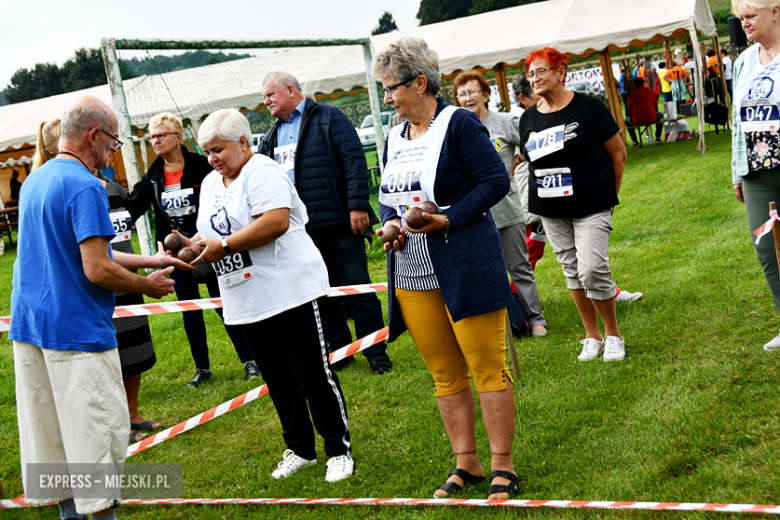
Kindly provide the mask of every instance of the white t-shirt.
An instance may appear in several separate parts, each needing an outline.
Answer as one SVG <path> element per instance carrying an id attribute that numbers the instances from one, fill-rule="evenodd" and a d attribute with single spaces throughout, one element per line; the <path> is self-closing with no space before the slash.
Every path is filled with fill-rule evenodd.
<path id="1" fill-rule="evenodd" d="M 727 56 L 722 58 L 722 62 L 724 67 L 724 78 L 727 80 L 732 80 L 733 78 L 732 69 L 733 65 L 730 57 Z"/>
<path id="2" fill-rule="evenodd" d="M 233 234 L 255 221 L 257 216 L 274 209 L 290 208 L 290 225 L 286 233 L 275 241 L 243 253 L 234 253 L 219 263 L 213 265 L 217 271 L 223 303 L 225 323 L 231 325 L 255 323 L 296 307 L 327 294 L 329 290 L 327 269 L 320 253 L 304 229 L 309 217 L 304 206 L 287 174 L 276 162 L 264 156 L 255 155 L 243 168 L 237 179 L 225 188 L 222 176 L 214 170 L 204 180 L 201 187 L 197 226 L 201 237 L 220 240 Z"/>

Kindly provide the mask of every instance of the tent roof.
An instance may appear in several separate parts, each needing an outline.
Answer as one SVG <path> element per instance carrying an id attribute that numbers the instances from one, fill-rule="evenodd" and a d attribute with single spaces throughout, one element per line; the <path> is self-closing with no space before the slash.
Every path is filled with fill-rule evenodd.
<path id="1" fill-rule="evenodd" d="M 535 3 L 370 37 L 376 52 L 403 36 L 415 36 L 424 39 L 430 47 L 438 51 L 440 68 L 443 74 L 480 67 L 489 69 L 500 63 L 516 65 L 523 61 L 531 50 L 547 46 L 575 55 L 587 55 L 609 48 L 624 48 L 630 45 L 641 45 L 658 37 L 681 36 L 689 31 L 698 30 L 708 36 L 715 35 L 715 25 L 707 0 L 551 0 Z"/>
<path id="2" fill-rule="evenodd" d="M 365 61 L 361 45 L 295 48 L 280 49 L 254 57 L 151 76 L 142 76 L 124 81 L 125 95 L 132 122 L 138 126 L 144 126 L 153 115 L 163 111 L 171 111 L 196 122 L 217 108 L 234 107 L 254 108 L 264 102 L 261 91 L 262 81 L 269 72 L 287 70 L 298 78 L 304 91 L 314 94 L 318 92 L 329 93 L 339 90 L 349 91 L 356 87 L 366 87 Z M 37 139 L 37 128 L 41 121 L 59 117 L 70 103 L 81 95 L 92 95 L 111 105 L 111 94 L 108 84 L 88 89 L 0 107 L 0 152 L 27 144 L 34 145 Z"/>

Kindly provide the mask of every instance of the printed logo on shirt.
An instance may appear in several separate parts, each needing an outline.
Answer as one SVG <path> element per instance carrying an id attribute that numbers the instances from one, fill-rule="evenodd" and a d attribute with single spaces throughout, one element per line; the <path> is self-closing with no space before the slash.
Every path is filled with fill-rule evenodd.
<path id="1" fill-rule="evenodd" d="M 774 80 L 768 77 L 764 77 L 757 80 L 753 86 L 749 89 L 748 94 L 748 99 L 753 99 L 766 98 L 770 96 L 774 88 Z"/>
<path id="2" fill-rule="evenodd" d="M 579 127 L 579 123 L 575 122 L 570 124 L 566 125 L 564 132 L 564 142 L 573 139 L 577 137 L 575 130 Z"/>
<path id="3" fill-rule="evenodd" d="M 231 235 L 231 228 L 229 219 L 225 207 L 223 206 L 214 214 L 210 218 L 212 229 L 222 236 L 228 237 L 227 236 Z"/>
<path id="4" fill-rule="evenodd" d="M 499 153 L 501 152 L 503 148 L 502 143 L 500 138 L 496 138 L 498 139 L 490 139 L 493 144 L 497 152 Z"/>

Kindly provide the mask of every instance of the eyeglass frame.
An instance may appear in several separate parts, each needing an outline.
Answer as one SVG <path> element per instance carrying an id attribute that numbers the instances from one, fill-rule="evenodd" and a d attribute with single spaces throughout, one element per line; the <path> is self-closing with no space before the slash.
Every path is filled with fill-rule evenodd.
<path id="1" fill-rule="evenodd" d="M 394 90 L 403 85 L 407 83 L 410 83 L 416 79 L 419 75 L 412 78 L 400 82 L 395 85 L 388 87 L 383 87 L 383 91 L 388 95 L 392 96 L 394 92 Z"/>
<path id="2" fill-rule="evenodd" d="M 100 127 L 98 127 L 99 130 L 107 135 L 113 139 L 116 143 L 116 148 L 111 148 L 115 151 L 117 151 L 121 149 L 124 143 L 115 136 L 114 136 L 106 131 Z"/>
<path id="3" fill-rule="evenodd" d="M 167 135 L 182 135 L 178 132 L 160 132 L 162 133 L 152 134 L 146 136 L 146 140 L 151 143 L 153 142 L 156 137 L 160 141 L 164 140 Z M 157 136 L 161 136 L 162 134 L 162 139 Z"/>
<path id="4" fill-rule="evenodd" d="M 548 71 L 557 69 L 561 66 L 557 67 L 551 67 L 544 69 L 538 69 L 532 73 L 526 72 L 526 77 L 529 81 L 532 80 L 540 75 L 545 75 Z"/>
<path id="5" fill-rule="evenodd" d="M 460 93 L 455 96 L 457 99 L 466 99 L 469 97 L 473 97 L 481 93 L 485 93 L 485 91 L 483 90 L 478 90 L 474 91 L 464 91 Z"/>

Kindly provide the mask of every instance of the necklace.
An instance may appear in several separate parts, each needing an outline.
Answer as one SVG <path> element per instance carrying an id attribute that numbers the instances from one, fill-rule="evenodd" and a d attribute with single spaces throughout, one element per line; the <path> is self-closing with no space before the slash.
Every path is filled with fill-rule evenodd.
<path id="1" fill-rule="evenodd" d="M 411 123 L 407 120 L 405 131 L 406 132 L 402 133 L 402 137 L 406 140 L 410 140 L 410 135 Z M 434 113 L 426 131 L 430 129 L 435 119 L 435 111 Z"/>
<path id="2" fill-rule="evenodd" d="M 82 160 L 81 158 L 74 154 L 69 152 L 60 151 L 59 154 L 65 155 L 69 155 L 76 158 L 91 174 L 92 172 L 86 165 Z"/>

